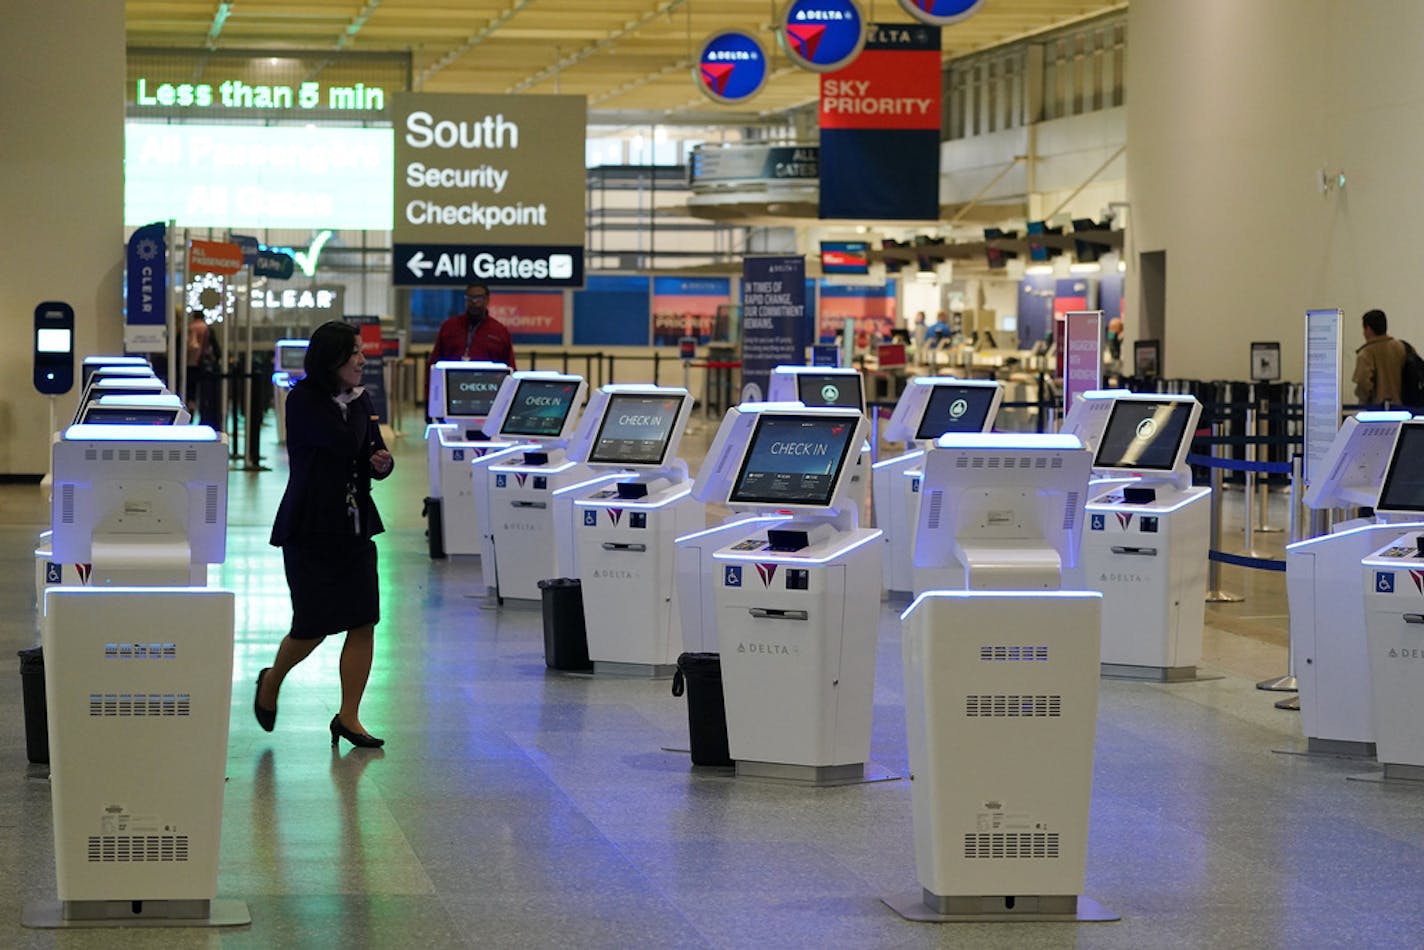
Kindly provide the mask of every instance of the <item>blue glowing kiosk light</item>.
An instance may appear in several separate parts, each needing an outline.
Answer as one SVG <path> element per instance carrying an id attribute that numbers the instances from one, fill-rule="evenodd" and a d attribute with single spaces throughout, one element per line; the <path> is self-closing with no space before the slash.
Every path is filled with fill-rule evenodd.
<path id="1" fill-rule="evenodd" d="M 713 101 L 723 104 L 736 104 L 748 100 L 761 90 L 768 76 L 768 62 L 765 50 L 759 40 L 749 33 L 737 30 L 715 32 L 703 42 L 695 71 L 698 88 Z"/>
<path id="2" fill-rule="evenodd" d="M 946 26 L 963 20 L 974 14 L 983 4 L 985 0 L 899 0 L 900 7 L 907 13 L 921 22 L 931 25 Z"/>
<path id="3" fill-rule="evenodd" d="M 859 55 L 866 38 L 866 21 L 858 5 L 852 0 L 791 0 L 784 9 L 779 22 L 779 34 L 786 53 L 795 65 L 814 72 L 829 72 L 845 67 Z"/>

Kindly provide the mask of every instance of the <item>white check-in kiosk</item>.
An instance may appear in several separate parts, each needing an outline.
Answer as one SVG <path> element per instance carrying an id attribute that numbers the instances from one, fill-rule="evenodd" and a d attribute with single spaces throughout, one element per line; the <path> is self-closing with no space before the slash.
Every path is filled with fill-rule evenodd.
<path id="1" fill-rule="evenodd" d="M 769 380 L 767 402 L 797 402 L 810 407 L 857 408 L 865 416 L 864 382 L 861 372 L 853 367 L 783 365 L 774 368 Z M 855 506 L 859 520 L 870 520 L 861 516 L 867 480 L 873 455 L 868 436 L 854 457 L 847 494 L 848 501 Z"/>
<path id="2" fill-rule="evenodd" d="M 1424 525 L 1404 526 L 1393 541 L 1370 554 L 1362 561 L 1373 718 L 1377 760 L 1383 765 L 1385 778 L 1424 781 L 1424 664 Z M 1401 520 L 1424 521 L 1424 418 L 1400 424 L 1375 510 L 1379 516 Z"/>
<path id="3" fill-rule="evenodd" d="M 511 374 L 504 363 L 477 361 L 437 361 L 431 369 L 428 410 L 433 421 L 426 429 L 429 492 L 425 501 L 430 556 L 437 557 L 481 554 L 481 536 L 469 463 L 491 454 L 507 458 L 528 442 L 489 440 L 482 429 L 503 381 Z"/>
<path id="4" fill-rule="evenodd" d="M 1373 756 L 1376 750 L 1364 600 L 1359 589 L 1359 563 L 1410 528 L 1424 529 L 1424 516 L 1376 514 L 1370 518 L 1351 519 L 1333 526 L 1332 533 L 1290 544 L 1285 550 L 1291 650 L 1299 689 L 1301 727 L 1310 752 Z M 1346 419 L 1311 477 L 1302 501 L 1314 510 L 1373 506 L 1378 498 L 1400 425 L 1412 417 L 1407 411 L 1363 412 Z"/>
<path id="5" fill-rule="evenodd" d="M 1209 541 L 1210 487 L 1193 487 L 1186 458 L 1202 407 L 1191 395 L 1123 394 L 1110 400 L 1111 408 L 1093 459 L 1094 474 L 1104 480 L 1087 504 L 1088 524 L 1082 547 L 1087 587 L 1104 593 L 1101 664 L 1105 674 L 1161 681 L 1194 679 L 1201 652 Z"/>
<path id="6" fill-rule="evenodd" d="M 139 356 L 111 355 L 92 355 L 84 358 L 82 362 L 82 373 L 80 379 L 80 387 L 87 386 L 93 374 L 98 370 L 111 367 L 122 367 L 144 369 L 148 370 L 148 374 L 152 376 L 152 367 L 148 358 Z"/>
<path id="7" fill-rule="evenodd" d="M 470 461 L 482 543 L 482 566 L 486 585 L 499 602 L 509 598 L 530 601 L 540 599 L 539 580 L 569 576 L 575 566 L 569 562 L 568 547 L 559 545 L 555 529 L 554 492 L 589 477 L 589 467 L 566 458 L 566 445 L 574 429 L 587 387 L 581 376 L 539 371 L 514 372 L 501 385 L 486 422 L 496 441 L 523 443 L 519 450 L 490 459 L 488 455 Z"/>
<path id="8" fill-rule="evenodd" d="M 234 600 L 231 591 L 204 588 L 206 565 L 225 559 L 227 440 L 207 426 L 94 425 L 73 425 L 54 441 L 52 518 L 54 555 L 64 562 L 93 565 L 85 586 L 48 588 L 43 629 L 58 902 L 27 907 L 24 921 L 31 926 L 242 924 L 250 919 L 242 902 L 216 900 L 233 658 Z"/>
<path id="9" fill-rule="evenodd" d="M 595 674 L 671 676 L 683 645 L 674 578 L 675 539 L 704 526 L 704 506 L 692 497 L 687 464 L 676 455 L 694 402 L 686 389 L 645 385 L 606 385 L 594 391 L 569 447 L 568 458 L 612 478 L 596 480 L 590 487 L 569 486 L 557 493 L 574 492 L 572 525 L 589 652 Z M 567 528 L 556 518 L 555 533 Z"/>
<path id="10" fill-rule="evenodd" d="M 912 919 L 1110 919 L 1083 896 L 1096 722 L 1101 593 L 1078 589 L 1079 545 L 1092 457 L 1072 435 L 965 433 L 941 436 L 926 454 L 915 569 L 944 582 L 921 593 L 901 617 L 916 868 L 921 892 L 885 902 Z"/>
<path id="11" fill-rule="evenodd" d="M 305 375 L 305 357 L 309 341 L 305 339 L 286 338 L 277 340 L 274 347 L 272 381 L 274 398 L 273 402 L 277 423 L 278 444 L 285 444 L 285 411 L 286 401 L 291 390 Z"/>
<path id="12" fill-rule="evenodd" d="M 962 380 L 951 377 L 916 377 L 910 380 L 896 405 L 883 435 L 887 441 L 905 443 L 907 452 L 872 464 L 872 492 L 877 525 L 886 531 L 881 543 L 886 592 L 892 596 L 907 595 L 914 589 L 913 552 L 922 477 L 921 465 L 926 446 L 942 435 L 953 432 L 990 432 L 1003 398 L 1003 384 L 993 380 Z"/>
<path id="13" fill-rule="evenodd" d="M 708 457 L 710 494 L 736 512 L 790 514 L 789 519 L 755 529 L 712 554 L 716 570 L 715 607 L 730 752 L 740 774 L 812 784 L 833 784 L 863 780 L 869 751 L 881 576 L 877 543 L 881 531 L 859 527 L 857 511 L 848 498 L 851 466 L 865 438 L 866 420 L 857 408 L 815 408 L 766 403 L 745 404 L 727 413 Z"/>

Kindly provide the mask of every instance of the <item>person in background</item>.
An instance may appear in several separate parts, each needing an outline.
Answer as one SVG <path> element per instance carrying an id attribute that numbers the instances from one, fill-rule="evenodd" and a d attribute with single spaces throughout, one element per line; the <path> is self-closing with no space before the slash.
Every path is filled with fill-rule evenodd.
<path id="1" fill-rule="evenodd" d="M 270 733 L 275 726 L 279 693 L 285 676 L 329 635 L 346 631 L 339 662 L 341 707 L 328 726 L 334 748 L 341 737 L 359 748 L 381 747 L 385 741 L 370 734 L 360 719 L 360 706 L 372 664 L 375 626 L 380 617 L 376 544 L 371 539 L 384 528 L 370 493 L 371 479 L 384 479 L 393 469 L 393 458 L 382 439 L 372 398 L 360 386 L 365 361 L 356 327 L 332 320 L 314 330 L 304 359 L 305 377 L 292 388 L 285 408 L 290 477 L 275 519 L 269 543 L 281 547 L 293 610 L 291 628 L 280 644 L 272 665 L 258 673 L 253 712 L 260 726 Z"/>
<path id="2" fill-rule="evenodd" d="M 217 337 L 207 322 L 201 309 L 193 309 L 190 314 L 185 343 L 186 361 L 185 398 L 194 421 L 221 430 L 222 426 L 221 414 L 218 408 L 218 388 L 220 372 Z"/>
<path id="3" fill-rule="evenodd" d="M 466 310 L 445 320 L 438 332 L 430 355 L 429 366 L 440 360 L 485 360 L 505 363 L 512 371 L 516 369 L 511 335 L 506 327 L 488 312 L 490 294 L 487 285 L 472 282 L 465 289 Z"/>
<path id="4" fill-rule="evenodd" d="M 1372 309 L 1362 315 L 1362 334 L 1366 342 L 1356 350 L 1356 363 L 1352 377 L 1357 402 L 1363 405 L 1378 405 L 1386 402 L 1400 404 L 1402 373 L 1407 353 L 1404 344 L 1387 333 L 1387 316 L 1382 310 Z"/>

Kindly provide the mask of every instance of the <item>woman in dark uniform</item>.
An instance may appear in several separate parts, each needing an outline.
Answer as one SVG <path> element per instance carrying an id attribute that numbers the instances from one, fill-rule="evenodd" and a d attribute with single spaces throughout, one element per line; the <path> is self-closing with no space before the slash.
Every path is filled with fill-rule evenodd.
<path id="1" fill-rule="evenodd" d="M 285 405 L 289 479 L 271 534 L 271 544 L 281 547 L 293 608 L 292 628 L 282 641 L 273 664 L 259 672 L 253 713 L 264 730 L 274 729 L 279 691 L 287 673 L 308 656 L 327 635 L 347 631 L 340 658 L 341 706 L 329 727 L 333 747 L 341 737 L 360 747 L 380 747 L 385 741 L 370 735 L 360 719 L 359 708 L 372 663 L 375 625 L 379 619 L 377 552 L 372 537 L 384 529 L 370 494 L 370 481 L 388 476 L 394 461 L 381 436 L 372 399 L 359 387 L 365 362 L 356 328 L 334 320 L 317 328 L 311 337 L 304 361 L 305 377 L 292 388 Z"/>

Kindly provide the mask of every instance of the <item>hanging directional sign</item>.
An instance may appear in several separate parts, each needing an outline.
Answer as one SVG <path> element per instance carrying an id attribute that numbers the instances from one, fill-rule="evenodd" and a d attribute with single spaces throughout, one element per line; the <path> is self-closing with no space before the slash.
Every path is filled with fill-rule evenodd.
<path id="1" fill-rule="evenodd" d="M 695 72 L 699 89 L 713 101 L 724 104 L 736 104 L 751 98 L 762 88 L 769 73 L 766 54 L 759 40 L 749 33 L 737 30 L 726 30 L 714 34 L 706 39 L 702 46 Z"/>
<path id="2" fill-rule="evenodd" d="M 780 21 L 780 35 L 785 51 L 794 64 L 811 71 L 822 72 L 840 69 L 855 59 L 865 42 L 865 19 L 854 0 L 791 0 L 784 9 Z"/>
<path id="3" fill-rule="evenodd" d="M 586 101 L 582 96 L 502 95 L 401 93 L 393 96 L 395 172 L 393 238 L 393 282 L 399 285 L 457 286 L 474 279 L 506 286 L 565 287 L 582 285 L 586 171 L 584 165 Z"/>
<path id="4" fill-rule="evenodd" d="M 976 12 L 983 4 L 985 0 L 899 0 L 899 4 L 903 10 L 920 21 L 929 25 L 942 26 L 953 24 L 967 18 Z"/>

